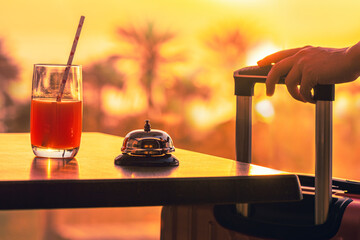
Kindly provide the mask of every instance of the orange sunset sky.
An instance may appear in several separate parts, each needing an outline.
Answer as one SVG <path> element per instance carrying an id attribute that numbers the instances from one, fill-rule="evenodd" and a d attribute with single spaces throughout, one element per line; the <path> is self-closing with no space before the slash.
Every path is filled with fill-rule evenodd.
<path id="1" fill-rule="evenodd" d="M 4 41 L 7 53 L 21 66 L 22 84 L 17 83 L 12 89 L 14 95 L 18 95 L 19 99 L 28 97 L 30 93 L 30 86 L 33 63 L 66 63 L 79 18 L 83 14 L 86 18 L 83 30 L 75 57 L 74 63 L 85 65 L 98 58 L 112 53 L 117 47 L 117 39 L 114 33 L 117 26 L 126 23 L 142 24 L 146 21 L 152 21 L 162 28 L 177 32 L 181 37 L 181 41 L 176 42 L 177 47 L 191 49 L 196 53 L 199 39 L 218 26 L 237 24 L 251 34 L 255 40 L 264 42 L 264 46 L 255 51 L 248 62 L 253 64 L 256 58 L 260 58 L 270 52 L 280 49 L 305 45 L 323 45 L 335 47 L 342 46 L 348 46 L 360 40 L 360 2 L 355 0 L 336 1 L 330 0 L 313 1 L 309 0 L 173 0 L 135 0 L 131 1 L 111 0 L 96 1 L 92 0 L 51 0 L 47 1 L 41 0 L 28 1 L 23 0 L 2 1 L 0 12 L 0 36 Z"/>

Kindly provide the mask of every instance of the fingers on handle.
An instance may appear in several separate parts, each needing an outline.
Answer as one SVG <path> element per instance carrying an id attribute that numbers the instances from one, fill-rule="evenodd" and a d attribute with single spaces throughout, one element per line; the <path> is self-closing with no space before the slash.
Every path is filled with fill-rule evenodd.
<path id="1" fill-rule="evenodd" d="M 291 69 L 288 74 L 285 80 L 285 83 L 289 92 L 291 96 L 297 100 L 305 102 L 304 98 L 301 95 L 298 86 L 300 84 L 302 76 L 301 72 L 298 66 L 298 65 L 295 64 Z"/>
<path id="2" fill-rule="evenodd" d="M 304 100 L 308 102 L 315 103 L 315 100 L 313 99 L 312 90 L 315 86 L 317 81 L 315 81 L 317 80 L 309 75 L 310 74 L 303 73 L 301 83 L 300 89 L 300 93 Z"/>
<path id="3" fill-rule="evenodd" d="M 257 62 L 258 66 L 262 67 L 265 66 L 273 64 L 271 63 L 276 63 L 286 58 L 294 55 L 303 48 L 292 48 L 294 49 L 289 49 L 277 52 L 267 56 L 261 60 Z"/>
<path id="4" fill-rule="evenodd" d="M 292 66 L 292 59 L 284 59 L 273 66 L 269 73 L 267 77 L 266 84 L 266 92 L 267 96 L 271 96 L 273 95 L 275 90 L 275 86 L 279 81 L 282 76 L 284 76 L 291 70 Z"/>

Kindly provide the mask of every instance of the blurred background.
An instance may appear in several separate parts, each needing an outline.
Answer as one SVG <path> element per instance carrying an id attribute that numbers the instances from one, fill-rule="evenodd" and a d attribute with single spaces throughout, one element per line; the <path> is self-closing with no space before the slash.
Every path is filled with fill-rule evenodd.
<path id="1" fill-rule="evenodd" d="M 232 74 L 235 69 L 254 64 L 263 57 L 278 50 L 307 45 L 333 47 L 348 47 L 360 41 L 360 2 L 355 0 L 321 0 L 317 1 L 303 0 L 162 0 L 104 1 L 54 0 L 13 0 L 3 1 L 0 11 L 0 132 L 29 132 L 30 98 L 33 63 L 66 63 L 80 16 L 84 14 L 86 18 L 73 63 L 83 65 L 84 109 L 83 131 L 94 131 L 123 136 L 129 131 L 143 127 L 145 119 L 150 119 L 153 128 L 164 130 L 171 135 L 176 147 L 234 159 L 235 155 L 235 100 Z M 253 163 L 286 171 L 312 174 L 314 170 L 315 105 L 299 103 L 292 99 L 284 87 L 278 86 L 274 97 L 266 97 L 264 86 L 257 85 L 253 105 Z M 60 239 L 122 239 L 116 234 L 124 223 L 125 216 L 132 215 L 134 226 L 138 223 L 135 216 L 146 216 L 141 224 L 148 227 L 148 233 L 141 236 L 135 232 L 124 239 L 157 239 L 159 235 L 160 220 L 160 208 L 136 208 L 130 209 L 65 210 L 43 211 L 16 211 L 0 212 L 0 239 L 23 239 L 16 234 L 25 234 L 26 239 Z M 360 163 L 358 159 L 360 138 L 360 82 L 337 85 L 334 105 L 333 176 L 341 178 L 360 180 Z M 100 225 L 109 230 L 88 234 L 86 230 L 76 235 L 68 226 L 84 226 Z M 65 230 L 55 230 L 66 223 L 72 219 Z"/>

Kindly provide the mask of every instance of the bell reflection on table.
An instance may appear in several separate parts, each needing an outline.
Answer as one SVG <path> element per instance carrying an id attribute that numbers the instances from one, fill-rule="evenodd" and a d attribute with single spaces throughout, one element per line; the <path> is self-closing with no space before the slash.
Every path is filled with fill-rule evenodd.
<path id="1" fill-rule="evenodd" d="M 142 177 L 147 178 L 152 176 L 155 177 L 170 177 L 172 173 L 177 168 L 173 168 L 153 167 L 147 167 L 127 166 L 116 166 L 115 164 L 116 169 L 120 172 L 122 177 L 134 178 L 135 177 Z"/>
<path id="2" fill-rule="evenodd" d="M 42 179 L 46 178 L 49 179 L 75 179 L 79 177 L 79 168 L 78 163 L 75 158 L 73 159 L 66 159 L 44 158 L 39 158 L 35 157 L 32 163 L 30 173 L 30 179 Z"/>

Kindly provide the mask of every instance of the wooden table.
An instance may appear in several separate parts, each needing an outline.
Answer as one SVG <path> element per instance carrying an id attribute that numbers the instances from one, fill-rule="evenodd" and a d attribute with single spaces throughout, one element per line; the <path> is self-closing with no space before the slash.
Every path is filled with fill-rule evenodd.
<path id="1" fill-rule="evenodd" d="M 302 196 L 297 176 L 263 167 L 199 153 L 184 150 L 176 149 L 175 154 L 181 164 L 177 167 L 121 167 L 114 165 L 114 158 L 119 154 L 123 138 L 99 133 L 83 133 L 80 149 L 76 159 L 66 160 L 35 158 L 30 148 L 30 137 L 28 133 L 0 134 L 0 198 L 0 209 L 40 209 L 139 206 L 151 206 L 197 204 L 289 201 L 300 200 Z"/>

